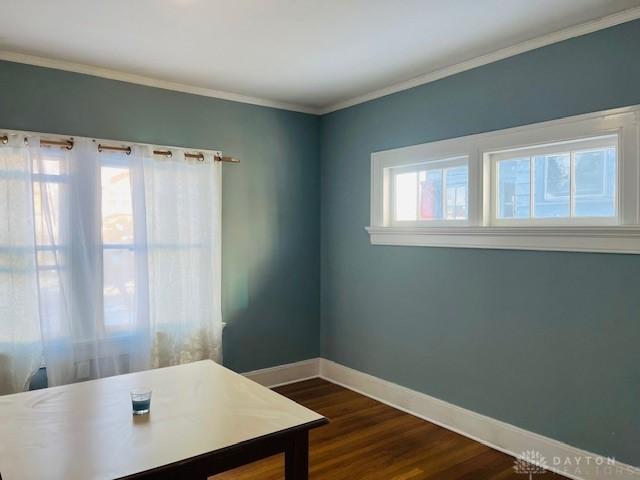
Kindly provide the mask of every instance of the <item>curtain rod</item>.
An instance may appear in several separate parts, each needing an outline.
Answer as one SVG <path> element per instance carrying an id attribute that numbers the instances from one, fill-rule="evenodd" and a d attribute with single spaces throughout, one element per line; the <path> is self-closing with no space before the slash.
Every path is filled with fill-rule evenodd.
<path id="1" fill-rule="evenodd" d="M 50 146 L 56 146 L 70 150 L 73 148 L 74 144 L 73 140 L 57 140 L 41 139 L 40 141 L 41 145 Z M 101 144 L 97 144 L 99 153 L 106 150 L 123 152 L 128 155 L 131 153 L 131 147 L 115 146 Z M 229 156 L 214 155 L 214 160 L 226 163 L 239 163 L 239 160 Z M 194 153 L 185 152 L 185 158 L 193 158 L 202 161 L 204 160 L 204 155 L 202 152 Z M 153 150 L 153 154 L 168 157 L 172 156 L 171 150 Z M 8 143 L 8 137 L 6 136 L 0 136 L 0 141 L 3 145 Z"/>

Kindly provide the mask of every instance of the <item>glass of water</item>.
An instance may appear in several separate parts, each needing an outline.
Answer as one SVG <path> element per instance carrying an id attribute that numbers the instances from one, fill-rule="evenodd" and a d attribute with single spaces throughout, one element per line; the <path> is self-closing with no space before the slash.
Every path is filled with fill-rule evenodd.
<path id="1" fill-rule="evenodd" d="M 132 411 L 133 415 L 142 415 L 150 413 L 150 407 L 152 391 L 149 389 L 135 389 L 130 392 L 132 404 Z"/>

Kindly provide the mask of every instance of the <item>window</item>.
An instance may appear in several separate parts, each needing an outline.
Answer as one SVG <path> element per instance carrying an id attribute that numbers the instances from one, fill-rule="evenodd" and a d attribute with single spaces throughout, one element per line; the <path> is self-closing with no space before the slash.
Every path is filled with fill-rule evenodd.
<path id="1" fill-rule="evenodd" d="M 616 176 L 618 135 L 601 137 L 490 154 L 495 179 L 492 187 L 495 197 L 496 210 L 492 219 L 494 224 L 521 223 L 539 224 L 555 222 L 568 224 L 583 223 L 595 224 L 615 221 L 617 214 Z"/>
<path id="2" fill-rule="evenodd" d="M 190 153 L 178 148 L 156 150 L 151 145 L 104 145 L 92 138 L 53 139 L 17 132 L 0 135 L 0 193 L 6 200 L 0 208 L 0 215 L 4 227 L 0 236 L 0 297 L 9 300 L 2 305 L 0 327 L 0 357 L 6 356 L 16 368 L 0 390 L 20 391 L 31 371 L 45 361 L 50 386 L 173 364 L 183 361 L 218 357 L 221 326 L 220 297 L 220 167 L 216 152 Z"/>
<path id="3" fill-rule="evenodd" d="M 429 223 L 446 221 L 467 220 L 468 167 L 466 157 L 435 161 L 404 167 L 392 168 L 393 181 L 391 183 L 393 190 L 391 197 L 393 202 L 392 210 L 394 224 L 401 224 L 407 222 L 425 222 Z"/>
<path id="4" fill-rule="evenodd" d="M 368 228 L 372 244 L 410 245 L 640 253 L 640 190 L 638 131 L 640 107 L 628 107 L 510 129 L 397 149 L 372 154 L 371 187 L 371 223 Z"/>
<path id="5" fill-rule="evenodd" d="M 83 249 L 84 242 L 74 236 L 68 237 L 60 232 L 67 232 L 70 224 L 79 212 L 69 207 L 63 196 L 70 195 L 69 182 L 69 162 L 63 150 L 43 147 L 41 156 L 34 164 L 33 184 L 34 218 L 39 278 L 43 307 L 52 327 L 52 336 L 64 335 L 63 319 L 65 307 L 62 302 L 65 286 L 59 272 L 86 255 Z M 126 156 L 101 155 L 100 173 L 101 195 L 100 203 L 101 217 L 103 289 L 103 326 L 108 334 L 126 333 L 134 327 L 135 302 L 135 262 L 134 233 L 130 166 Z"/>
<path id="6" fill-rule="evenodd" d="M 129 164 L 125 156 L 102 155 L 100 168 L 101 200 L 100 204 L 101 216 L 103 288 L 103 319 L 105 331 L 111 334 L 123 333 L 133 328 L 135 291 L 135 259 L 132 197 Z M 64 314 L 61 300 L 64 289 L 58 269 L 86 254 L 78 247 L 84 243 L 75 238 L 66 238 L 61 233 L 67 230 L 77 212 L 61 207 L 66 202 L 60 197 L 71 194 L 67 187 L 69 182 L 68 163 L 62 150 L 53 148 L 43 148 L 41 157 L 34 166 L 33 185 L 34 212 L 39 278 L 46 313 L 59 336 L 64 331 L 59 319 Z"/>
<path id="7" fill-rule="evenodd" d="M 101 204 L 103 251 L 103 278 L 104 324 L 106 330 L 112 332 L 123 331 L 133 326 L 135 319 L 135 264 L 134 229 L 130 171 L 126 157 L 120 158 L 115 163 L 112 156 L 105 155 L 101 167 Z"/>
<path id="8" fill-rule="evenodd" d="M 64 289 L 59 274 L 58 269 L 68 269 L 68 239 L 63 236 L 64 227 L 60 223 L 68 221 L 66 216 L 62 215 L 61 205 L 64 201 L 63 197 L 66 193 L 69 177 L 63 151 L 56 149 L 43 149 L 43 154 L 33 165 L 32 185 L 35 243 L 37 262 L 38 277 L 41 299 L 40 306 L 43 312 L 50 320 L 52 336 L 59 336 L 63 330 L 63 315 L 64 305 L 62 301 L 62 293 Z"/>

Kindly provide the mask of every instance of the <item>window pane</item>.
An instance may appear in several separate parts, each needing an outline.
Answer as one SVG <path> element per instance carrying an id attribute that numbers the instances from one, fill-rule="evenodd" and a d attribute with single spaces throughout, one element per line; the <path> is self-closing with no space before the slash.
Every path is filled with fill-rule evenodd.
<path id="1" fill-rule="evenodd" d="M 516 158 L 498 162 L 498 184 L 499 193 L 498 204 L 498 218 L 529 218 L 530 214 L 530 158 Z"/>
<path id="2" fill-rule="evenodd" d="M 595 150 L 575 152 L 575 216 L 615 216 L 616 156 L 616 148 L 606 148 Z"/>
<path id="3" fill-rule="evenodd" d="M 45 245 L 60 244 L 60 229 L 61 213 L 60 206 L 61 186 L 59 183 L 41 182 L 33 182 L 33 189 L 34 225 L 35 228 L 36 242 L 39 245 Z"/>
<path id="4" fill-rule="evenodd" d="M 468 177 L 468 167 L 465 166 L 446 168 L 446 219 L 467 219 L 467 199 Z"/>
<path id="5" fill-rule="evenodd" d="M 33 170 L 35 174 L 49 175 L 62 175 L 62 170 L 61 159 L 55 157 L 50 154 L 48 155 L 44 155 L 35 161 L 33 166 Z"/>
<path id="6" fill-rule="evenodd" d="M 435 170 L 421 171 L 419 179 L 420 181 L 420 220 L 429 220 L 442 219 L 442 178 L 443 173 L 441 169 Z"/>
<path id="7" fill-rule="evenodd" d="M 132 326 L 134 318 L 135 273 L 134 252 L 127 249 L 105 249 L 103 253 L 104 271 L 104 320 L 105 328 L 112 330 L 122 329 Z"/>
<path id="8" fill-rule="evenodd" d="M 38 272 L 39 291 L 39 303 L 41 314 L 46 320 L 47 330 L 46 334 L 52 338 L 68 334 L 69 326 L 67 320 L 69 313 L 67 309 L 62 281 L 62 271 L 54 267 L 46 267 Z"/>
<path id="9" fill-rule="evenodd" d="M 133 243 L 133 221 L 131 191 L 129 172 L 129 168 L 102 167 L 101 173 L 102 189 L 102 228 L 103 240 L 105 244 L 112 244 Z"/>
<path id="10" fill-rule="evenodd" d="M 129 170 L 125 167 L 103 166 L 101 170 L 102 204 L 102 233 L 105 246 L 103 250 L 103 267 L 104 327 L 111 333 L 130 330 L 133 326 L 135 317 L 135 254 L 133 249 L 134 237 L 132 201 Z M 113 248 L 108 245 L 128 245 L 124 248 Z"/>
<path id="11" fill-rule="evenodd" d="M 401 221 L 415 221 L 417 217 L 417 172 L 409 172 L 411 173 L 397 174 L 395 177 L 395 219 Z"/>
<path id="12" fill-rule="evenodd" d="M 37 258 L 37 265 L 40 270 L 47 269 L 56 269 L 64 267 L 65 257 L 61 249 L 54 247 L 39 247 L 36 254 Z"/>
<path id="13" fill-rule="evenodd" d="M 534 156 L 535 172 L 534 213 L 535 218 L 547 218 L 570 217 L 570 154 L 566 154 Z"/>

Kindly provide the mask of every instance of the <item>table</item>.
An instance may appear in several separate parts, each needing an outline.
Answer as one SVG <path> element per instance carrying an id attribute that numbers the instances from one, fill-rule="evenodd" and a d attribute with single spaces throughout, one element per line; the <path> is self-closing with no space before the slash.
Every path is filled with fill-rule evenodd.
<path id="1" fill-rule="evenodd" d="M 189 364 L 152 370 L 0 397 L 0 473 L 2 480 L 82 480 L 125 479 L 132 480 L 205 479 L 209 476 L 281 452 L 285 452 L 285 479 L 290 480 L 308 480 L 308 431 L 329 422 L 324 417 L 258 384 L 211 361 L 207 360 Z M 139 386 L 153 389 L 150 415 L 132 416 L 129 391 Z"/>

